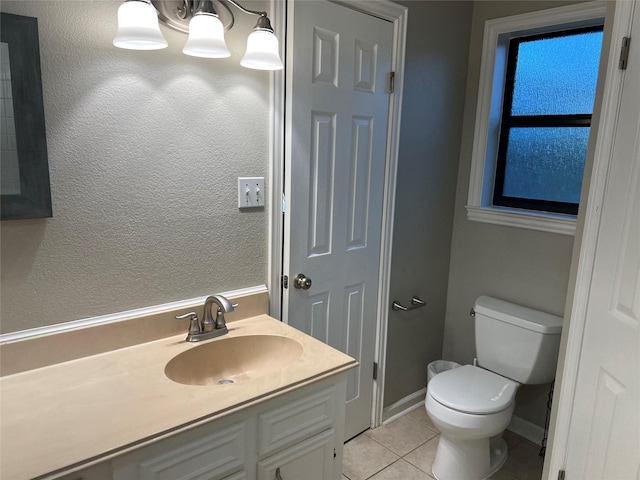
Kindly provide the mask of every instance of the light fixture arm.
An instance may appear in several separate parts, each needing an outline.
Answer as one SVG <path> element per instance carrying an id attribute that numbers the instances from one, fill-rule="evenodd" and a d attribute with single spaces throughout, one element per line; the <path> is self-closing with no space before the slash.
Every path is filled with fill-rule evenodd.
<path id="1" fill-rule="evenodd" d="M 221 0 L 226 7 L 226 2 L 230 3 L 240 10 L 245 13 L 259 16 L 259 18 L 253 30 L 264 30 L 274 34 L 274 31 L 271 25 L 266 11 L 260 11 L 248 9 L 239 4 L 236 0 Z"/>
<path id="2" fill-rule="evenodd" d="M 191 8 L 189 4 L 189 0 L 183 0 L 183 4 L 180 6 L 176 8 L 176 15 L 182 20 L 186 20 L 190 14 L 190 12 Z"/>
<path id="3" fill-rule="evenodd" d="M 248 9 L 239 4 L 237 1 L 233 0 L 223 0 L 223 2 L 227 2 L 232 4 L 233 5 L 237 8 L 245 13 L 250 14 L 266 17 L 268 12 L 264 11 L 260 11 Z"/>
<path id="4" fill-rule="evenodd" d="M 247 9 L 235 0 L 139 0 L 153 5 L 159 13 L 159 18 L 168 26 L 184 33 L 189 33 L 188 22 L 197 12 L 203 12 L 214 15 L 218 15 L 222 6 L 226 12 L 219 16 L 223 22 L 225 30 L 229 30 L 235 25 L 235 19 L 232 11 L 230 5 L 234 6 L 239 10 L 247 14 L 259 16 L 258 24 L 254 28 L 262 29 L 274 33 L 267 16 L 269 14 L 265 11 Z"/>

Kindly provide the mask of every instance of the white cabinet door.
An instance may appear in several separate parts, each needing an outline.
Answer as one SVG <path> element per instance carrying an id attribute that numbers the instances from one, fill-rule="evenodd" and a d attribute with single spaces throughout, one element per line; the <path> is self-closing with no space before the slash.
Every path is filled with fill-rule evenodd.
<path id="1" fill-rule="evenodd" d="M 331 429 L 282 451 L 258 463 L 258 480 L 328 480 L 333 479 L 333 474 L 335 431 Z"/>

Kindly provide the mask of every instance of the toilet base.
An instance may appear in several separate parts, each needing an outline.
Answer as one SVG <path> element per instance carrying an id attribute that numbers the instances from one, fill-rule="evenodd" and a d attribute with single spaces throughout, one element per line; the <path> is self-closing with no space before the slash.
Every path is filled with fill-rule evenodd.
<path id="1" fill-rule="evenodd" d="M 432 470 L 434 477 L 438 480 L 484 480 L 491 476 L 503 466 L 507 458 L 507 448 L 506 443 L 500 435 L 489 438 L 469 440 L 448 439 L 441 434 Z"/>

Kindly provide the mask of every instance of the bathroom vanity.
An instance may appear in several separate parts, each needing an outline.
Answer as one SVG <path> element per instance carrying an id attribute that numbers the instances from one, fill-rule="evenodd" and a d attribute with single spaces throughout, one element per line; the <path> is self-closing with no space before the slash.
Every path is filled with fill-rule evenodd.
<path id="1" fill-rule="evenodd" d="M 340 479 L 342 469 L 342 438 L 340 434 L 344 416 L 344 383 L 338 376 L 261 403 L 161 440 L 147 446 L 137 448 L 91 467 L 62 477 L 66 480 L 120 480 L 198 478 L 234 480 L 263 479 Z"/>
<path id="2" fill-rule="evenodd" d="M 0 470 L 3 479 L 60 478 L 67 480 L 200 479 L 337 479 L 341 478 L 346 378 L 348 370 L 357 365 L 354 359 L 266 315 L 259 315 L 229 323 L 229 334 L 206 342 L 187 343 L 183 334 L 5 376 L 0 379 L 2 452 Z M 197 369 L 203 360 L 211 363 L 212 369 Z M 194 361 L 194 375 L 188 366 Z"/>

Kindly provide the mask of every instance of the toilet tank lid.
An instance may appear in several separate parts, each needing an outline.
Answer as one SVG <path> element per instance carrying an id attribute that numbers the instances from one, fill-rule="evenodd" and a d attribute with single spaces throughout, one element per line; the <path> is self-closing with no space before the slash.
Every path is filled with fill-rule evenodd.
<path id="1" fill-rule="evenodd" d="M 563 318 L 558 316 L 543 312 L 488 296 L 481 296 L 477 298 L 474 309 L 477 314 L 480 314 L 533 331 L 545 334 L 560 334 L 562 328 Z"/>

